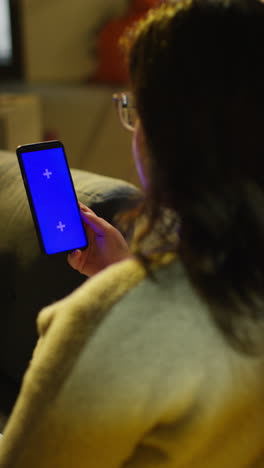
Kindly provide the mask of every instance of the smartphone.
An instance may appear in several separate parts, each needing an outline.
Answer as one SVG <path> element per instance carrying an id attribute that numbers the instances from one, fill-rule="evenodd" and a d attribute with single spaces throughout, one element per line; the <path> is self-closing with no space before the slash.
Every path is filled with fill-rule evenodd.
<path id="1" fill-rule="evenodd" d="M 19 146 L 16 151 L 20 168 L 40 245 L 42 252 L 48 255 L 71 252 L 77 249 L 85 249 L 88 245 L 87 237 L 81 217 L 76 195 L 63 144 L 59 141 L 49 141 Z"/>

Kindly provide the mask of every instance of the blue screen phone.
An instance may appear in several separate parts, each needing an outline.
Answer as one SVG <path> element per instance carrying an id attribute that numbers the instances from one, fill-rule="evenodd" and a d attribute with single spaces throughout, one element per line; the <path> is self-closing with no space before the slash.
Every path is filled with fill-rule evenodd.
<path id="1" fill-rule="evenodd" d="M 81 217 L 77 199 L 71 175 L 62 142 L 57 141 L 50 141 L 41 143 L 19 146 L 16 151 L 31 210 L 37 233 L 41 248 L 44 253 L 48 255 L 70 252 L 76 249 L 84 249 L 88 246 L 87 238 Z"/>

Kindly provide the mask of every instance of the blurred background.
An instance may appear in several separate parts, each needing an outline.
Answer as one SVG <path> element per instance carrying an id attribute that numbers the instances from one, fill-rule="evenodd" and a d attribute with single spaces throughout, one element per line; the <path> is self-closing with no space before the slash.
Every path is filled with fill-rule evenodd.
<path id="1" fill-rule="evenodd" d="M 126 88 L 128 80 L 127 72 L 118 42 L 125 29 L 161 1 L 155 0 L 0 0 L 0 149 L 14 150 L 19 145 L 45 140 L 58 139 L 64 143 L 70 166 L 122 179 L 139 184 L 131 154 L 131 134 L 121 127 L 112 100 L 112 93 Z"/>

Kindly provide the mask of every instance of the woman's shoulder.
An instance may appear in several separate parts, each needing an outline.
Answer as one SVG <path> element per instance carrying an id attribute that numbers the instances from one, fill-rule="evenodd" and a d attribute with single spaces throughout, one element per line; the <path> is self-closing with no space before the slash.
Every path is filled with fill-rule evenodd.
<path id="1" fill-rule="evenodd" d="M 55 321 L 62 322 L 64 327 L 68 324 L 69 327 L 79 328 L 86 321 L 93 322 L 93 317 L 104 316 L 112 306 L 120 300 L 130 289 L 134 287 L 145 278 L 146 274 L 145 270 L 137 260 L 133 258 L 128 259 L 112 265 L 106 268 L 101 272 L 90 278 L 70 294 L 62 299 L 51 304 L 40 311 L 37 320 L 37 326 L 40 337 L 45 334 L 50 326 Z"/>
<path id="2" fill-rule="evenodd" d="M 159 310 L 164 315 L 172 315 L 173 320 L 178 320 L 183 314 L 188 315 L 190 320 L 190 315 L 199 315 L 196 311 L 200 310 L 200 315 L 206 315 L 207 307 L 198 296 L 191 284 L 180 261 L 176 260 L 161 265 L 149 274 L 139 260 L 134 257 L 112 265 L 88 280 L 67 297 L 47 307 L 40 312 L 38 319 L 39 334 L 44 334 L 54 318 L 69 322 L 73 320 L 76 327 L 78 322 L 78 316 L 80 321 L 87 320 L 92 321 L 95 315 L 97 322 L 98 314 L 102 319 L 105 315 L 118 316 L 118 311 L 122 310 L 120 320 L 122 321 L 129 311 L 129 319 L 137 317 L 137 310 L 144 314 L 149 314 L 153 318 L 155 310 Z"/>

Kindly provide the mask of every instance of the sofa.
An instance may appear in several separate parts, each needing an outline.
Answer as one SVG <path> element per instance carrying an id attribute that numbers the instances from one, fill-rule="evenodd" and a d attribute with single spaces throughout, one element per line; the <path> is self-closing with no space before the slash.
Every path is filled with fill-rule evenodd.
<path id="1" fill-rule="evenodd" d="M 0 246 L 1 278 L 1 305 L 0 348 L 0 432 L 17 396 L 23 375 L 30 359 L 37 340 L 36 325 L 36 317 L 41 308 L 67 295 L 87 279 L 69 266 L 65 255 L 49 257 L 41 254 L 22 180 L 15 152 L 0 151 L 0 203 L 1 223 Z M 71 169 L 72 175 L 78 199 L 93 209 L 98 214 L 114 225 L 116 214 L 131 207 L 140 196 L 140 190 L 133 185 L 122 180 L 104 176 L 77 169 Z"/>

